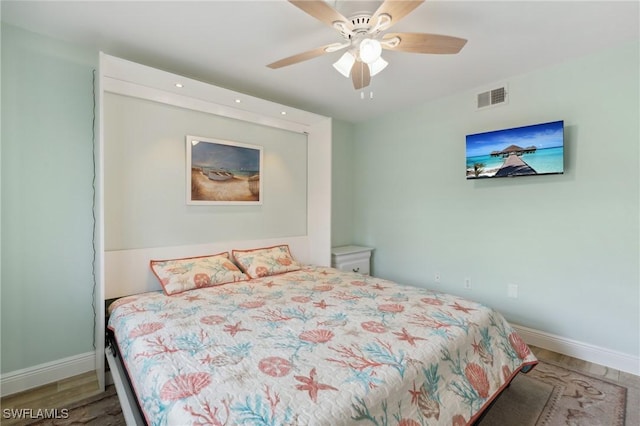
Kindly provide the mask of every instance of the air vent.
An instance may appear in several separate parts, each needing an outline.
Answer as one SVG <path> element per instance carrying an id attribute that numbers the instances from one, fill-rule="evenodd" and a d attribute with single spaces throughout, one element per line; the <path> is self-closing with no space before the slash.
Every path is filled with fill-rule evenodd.
<path id="1" fill-rule="evenodd" d="M 506 86 L 497 88 L 477 94 L 477 109 L 481 109 L 484 108 L 498 105 L 503 104 L 507 102 L 507 93 Z"/>

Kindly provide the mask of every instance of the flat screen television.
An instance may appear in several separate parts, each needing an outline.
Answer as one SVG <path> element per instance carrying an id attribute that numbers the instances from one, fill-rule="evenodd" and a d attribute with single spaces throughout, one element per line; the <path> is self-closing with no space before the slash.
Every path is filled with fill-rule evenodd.
<path id="1" fill-rule="evenodd" d="M 466 179 L 474 179 L 553 174 L 562 174 L 564 170 L 564 126 L 563 121 L 550 122 L 468 135 L 466 137 Z"/>

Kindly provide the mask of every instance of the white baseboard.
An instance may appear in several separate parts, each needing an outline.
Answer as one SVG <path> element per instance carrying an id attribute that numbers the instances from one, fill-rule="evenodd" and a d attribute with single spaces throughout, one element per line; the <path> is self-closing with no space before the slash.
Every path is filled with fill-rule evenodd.
<path id="1" fill-rule="evenodd" d="M 640 376 L 640 357 L 635 356 L 563 337 L 518 325 L 512 324 L 513 327 L 526 343 L 535 346 L 583 360 Z"/>
<path id="2" fill-rule="evenodd" d="M 86 353 L 73 356 L 27 368 L 4 374 L 0 376 L 0 396 L 4 397 L 16 393 L 61 380 L 90 371 L 95 370 L 95 361 L 96 353 L 92 351 Z"/>

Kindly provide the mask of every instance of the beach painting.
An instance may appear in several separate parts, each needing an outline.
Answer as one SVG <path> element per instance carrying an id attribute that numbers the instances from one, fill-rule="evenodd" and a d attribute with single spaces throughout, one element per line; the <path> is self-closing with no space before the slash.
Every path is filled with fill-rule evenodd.
<path id="1" fill-rule="evenodd" d="M 262 204 L 262 181 L 263 147 L 236 142 L 196 136 L 186 136 L 186 143 L 186 182 L 187 205 L 241 205 Z"/>
<path id="2" fill-rule="evenodd" d="M 470 179 L 550 174 L 560 174 L 564 172 L 564 129 L 563 120 L 546 123 L 468 135 L 466 137 L 466 178 Z"/>

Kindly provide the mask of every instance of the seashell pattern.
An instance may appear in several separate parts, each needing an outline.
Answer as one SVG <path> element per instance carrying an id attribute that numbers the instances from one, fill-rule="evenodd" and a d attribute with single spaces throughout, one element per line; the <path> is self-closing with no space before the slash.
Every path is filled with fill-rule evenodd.
<path id="1" fill-rule="evenodd" d="M 489 390 L 490 386 L 487 374 L 481 366 L 475 363 L 469 363 L 465 368 L 464 372 L 467 379 L 470 384 L 473 388 L 478 394 L 482 398 L 487 398 L 489 394 Z"/>
<path id="2" fill-rule="evenodd" d="M 516 353 L 518 357 L 522 360 L 526 359 L 531 353 L 530 349 L 523 340 L 516 332 L 512 332 L 508 337 L 509 343 Z"/>
<path id="3" fill-rule="evenodd" d="M 329 341 L 334 337 L 334 333 L 332 331 L 324 329 L 317 329 L 315 330 L 310 330 L 304 332 L 299 335 L 300 340 L 302 340 L 314 343 L 325 343 Z"/>
<path id="4" fill-rule="evenodd" d="M 151 323 L 144 323 L 139 325 L 132 330 L 129 334 L 129 338 L 133 338 L 151 334 L 163 328 L 164 324 L 157 322 Z"/>
<path id="5" fill-rule="evenodd" d="M 186 374 L 177 376 L 163 385 L 160 392 L 161 399 L 167 401 L 174 401 L 196 395 L 204 388 L 210 384 L 211 380 L 210 375 L 206 373 L 201 372 L 197 373 Z"/>
<path id="6" fill-rule="evenodd" d="M 400 304 L 383 304 L 378 306 L 378 310 L 382 312 L 393 313 L 399 313 L 403 311 L 404 311 L 404 306 Z"/>

